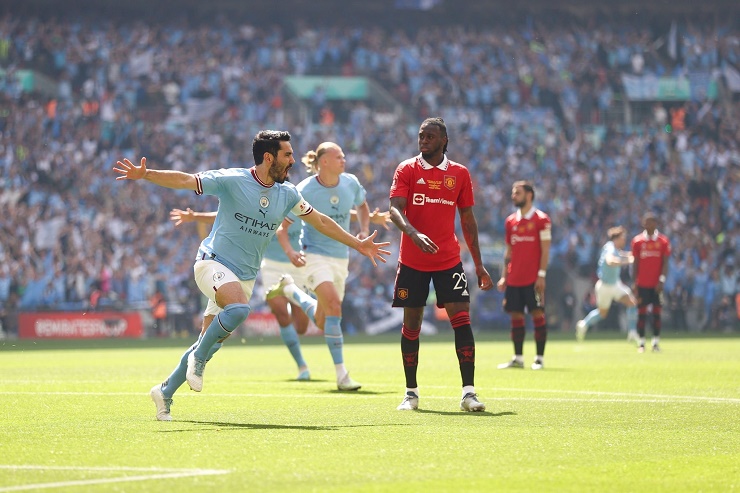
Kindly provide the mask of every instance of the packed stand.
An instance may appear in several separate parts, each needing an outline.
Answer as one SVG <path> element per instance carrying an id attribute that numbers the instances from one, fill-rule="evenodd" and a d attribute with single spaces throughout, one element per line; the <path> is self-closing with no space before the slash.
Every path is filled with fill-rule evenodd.
<path id="1" fill-rule="evenodd" d="M 621 91 L 620 72 L 670 74 L 698 67 L 705 70 L 740 61 L 737 31 L 688 24 L 680 62 L 654 51 L 648 26 L 616 22 L 535 21 L 480 30 L 455 28 L 414 33 L 403 30 L 302 28 L 289 38 L 280 27 L 155 25 L 72 22 L 5 19 L 0 20 L 0 63 L 6 72 L 0 81 L 0 167 L 3 242 L 0 251 L 0 299 L 7 328 L 17 310 L 130 308 L 146 309 L 155 293 L 163 293 L 184 324 L 194 326 L 201 306 L 192 278 L 192 263 L 199 239 L 192 228 L 174 228 L 167 218 L 171 207 L 215 210 L 216 202 L 187 193 L 150 187 L 121 187 L 110 170 L 118 158 L 147 156 L 151 165 L 189 171 L 250 164 L 252 136 L 261 128 L 286 128 L 295 136 L 293 146 L 299 154 L 325 140 L 340 142 L 348 155 L 348 168 L 366 185 L 370 207 L 387 208 L 390 175 L 398 162 L 417 153 L 416 132 L 423 117 L 441 114 L 450 125 L 449 157 L 468 165 L 476 182 L 477 217 L 484 245 L 502 244 L 504 218 L 511 212 L 510 183 L 527 176 L 537 185 L 537 206 L 550 214 L 554 227 L 551 265 L 579 276 L 592 277 L 606 228 L 620 223 L 636 235 L 641 213 L 650 208 L 659 213 L 674 250 L 666 291 L 678 325 L 685 300 L 701 309 L 701 326 L 715 329 L 736 323 L 740 230 L 739 102 L 692 101 L 681 106 L 656 104 L 651 113 L 632 126 L 604 124 Z M 309 120 L 293 120 L 281 93 L 283 75 L 321 73 L 372 76 L 408 108 L 409 117 L 385 126 L 364 102 L 331 103 L 318 94 L 308 103 L 315 110 Z M 357 314 L 368 307 L 380 319 L 388 314 L 395 264 L 374 269 L 366 262 L 352 262 L 347 300 L 356 310 L 346 318 L 360 332 L 369 318 Z M 59 81 L 58 96 L 49 98 L 27 93 L 13 75 L 28 67 Z M 398 231 L 380 232 L 397 246 Z M 293 182 L 306 175 L 296 166 Z"/>

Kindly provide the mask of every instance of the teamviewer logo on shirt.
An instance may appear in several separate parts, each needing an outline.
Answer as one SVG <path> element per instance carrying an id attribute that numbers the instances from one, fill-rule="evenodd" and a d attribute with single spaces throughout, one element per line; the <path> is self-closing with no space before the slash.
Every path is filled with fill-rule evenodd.
<path id="1" fill-rule="evenodd" d="M 418 193 L 414 193 L 413 197 L 412 202 L 415 205 L 423 205 L 425 201 L 425 194 Z"/>

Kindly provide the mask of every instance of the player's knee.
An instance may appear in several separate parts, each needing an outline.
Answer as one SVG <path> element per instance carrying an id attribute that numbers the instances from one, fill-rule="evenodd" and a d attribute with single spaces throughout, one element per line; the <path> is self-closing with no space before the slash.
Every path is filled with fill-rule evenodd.
<path id="1" fill-rule="evenodd" d="M 273 314 L 277 321 L 279 326 L 283 327 L 288 325 L 293 322 L 292 318 L 289 313 L 280 311 L 274 311 L 273 309 Z"/>
<path id="2" fill-rule="evenodd" d="M 323 310 L 325 316 L 341 316 L 341 311 L 342 301 L 338 299 L 332 299 L 327 302 L 322 306 Z"/>
<path id="3" fill-rule="evenodd" d="M 237 327 L 246 320 L 251 310 L 250 305 L 239 303 L 235 303 L 226 306 L 219 316 L 222 324 L 226 327 L 233 328 Z"/>

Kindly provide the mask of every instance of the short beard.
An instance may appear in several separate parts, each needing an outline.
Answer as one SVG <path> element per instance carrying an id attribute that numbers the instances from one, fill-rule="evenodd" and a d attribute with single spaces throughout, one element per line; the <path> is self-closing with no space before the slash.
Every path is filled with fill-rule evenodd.
<path id="1" fill-rule="evenodd" d="M 285 176 L 276 176 L 276 174 L 274 171 L 275 167 L 271 167 L 268 174 L 269 174 L 270 178 L 272 178 L 274 182 L 282 184 L 283 183 L 284 183 L 287 177 L 287 173 Z"/>
<path id="2" fill-rule="evenodd" d="M 422 152 L 421 154 L 422 158 L 426 161 L 429 161 L 431 157 L 432 157 L 438 154 L 444 155 L 443 149 L 442 147 L 438 147 L 438 148 L 430 152 L 426 153 Z"/>

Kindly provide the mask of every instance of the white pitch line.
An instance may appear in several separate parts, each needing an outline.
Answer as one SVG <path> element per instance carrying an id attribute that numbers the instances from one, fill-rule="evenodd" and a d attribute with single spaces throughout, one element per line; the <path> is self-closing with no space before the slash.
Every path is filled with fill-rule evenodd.
<path id="1" fill-rule="evenodd" d="M 71 486 L 77 486 L 151 480 L 160 479 L 168 479 L 198 476 L 228 474 L 230 470 L 198 469 L 173 469 L 118 467 L 91 467 L 69 466 L 13 465 L 0 465 L 0 469 L 13 470 L 66 470 L 71 471 L 140 472 L 155 472 L 159 474 L 151 474 L 113 478 L 103 478 L 84 480 L 75 480 L 0 487 L 0 492 L 23 491 L 37 489 L 61 488 Z"/>
<path id="2" fill-rule="evenodd" d="M 494 397 L 489 394 L 485 395 L 487 399 L 502 400 L 531 400 L 613 402 L 683 402 L 690 403 L 694 402 L 740 404 L 740 398 L 654 394 L 643 394 L 639 393 L 567 390 L 522 389 L 511 388 L 491 388 L 490 393 L 512 392 L 525 393 L 554 394 L 569 394 L 587 396 L 591 397 L 581 399 L 556 397 L 552 398 L 512 396 L 506 397 Z M 62 395 L 86 397 L 91 396 L 146 396 L 147 394 L 139 392 L 40 392 L 20 391 L 0 391 L 0 395 Z M 284 394 L 260 393 L 206 393 L 203 397 L 232 398 L 274 398 L 284 396 Z M 345 393 L 305 393 L 292 395 L 291 398 L 324 398 L 339 399 L 347 397 Z M 359 392 L 352 398 L 387 398 L 389 395 L 367 394 Z M 196 398 L 196 394 L 184 392 L 176 395 L 179 399 L 181 397 Z M 448 396 L 430 396 L 424 395 L 424 399 L 448 399 Z M 429 386 L 426 388 L 446 388 L 448 387 Z"/>

